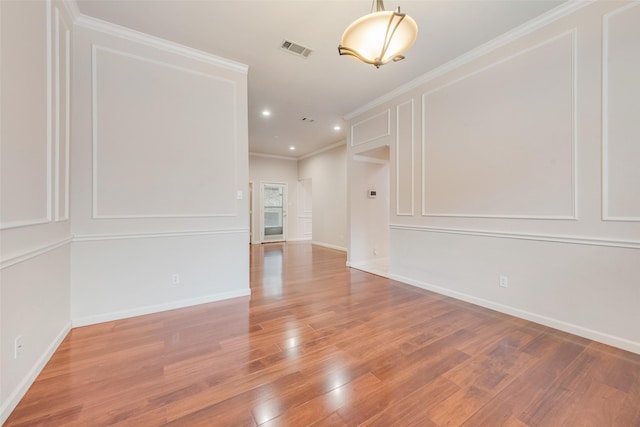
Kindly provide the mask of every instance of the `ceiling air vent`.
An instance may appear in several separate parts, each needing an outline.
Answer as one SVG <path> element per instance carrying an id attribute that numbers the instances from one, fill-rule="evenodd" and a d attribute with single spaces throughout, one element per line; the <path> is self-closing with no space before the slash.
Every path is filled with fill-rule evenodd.
<path id="1" fill-rule="evenodd" d="M 288 52 L 304 58 L 308 57 L 312 53 L 311 49 L 290 41 L 284 40 L 281 45 L 282 49 Z"/>

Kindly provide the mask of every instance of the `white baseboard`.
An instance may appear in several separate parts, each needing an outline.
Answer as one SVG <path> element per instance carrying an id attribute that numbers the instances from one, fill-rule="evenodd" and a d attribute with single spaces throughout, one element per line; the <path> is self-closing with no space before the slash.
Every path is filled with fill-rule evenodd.
<path id="1" fill-rule="evenodd" d="M 336 250 L 344 252 L 348 252 L 346 248 L 335 245 L 315 241 L 310 242 L 314 245 Z"/>
<path id="2" fill-rule="evenodd" d="M 286 241 L 288 242 L 305 241 L 311 241 L 311 238 L 309 237 L 304 237 L 300 238 L 287 238 Z"/>
<path id="3" fill-rule="evenodd" d="M 413 286 L 431 291 L 503 313 L 507 314 L 579 336 L 629 351 L 640 355 L 640 342 L 635 342 L 627 339 L 601 332 L 563 321 L 484 299 L 431 284 L 423 282 L 399 275 L 391 273 L 390 278 Z"/>
<path id="4" fill-rule="evenodd" d="M 143 315 L 187 307 L 207 303 L 245 296 L 249 296 L 251 293 L 250 287 L 242 290 L 219 293 L 196 298 L 175 301 L 167 303 L 141 307 L 131 309 L 72 319 L 72 326 L 77 327 L 84 326 Z"/>
<path id="5" fill-rule="evenodd" d="M 54 339 L 20 383 L 16 389 L 11 392 L 6 400 L 0 407 L 0 426 L 4 423 L 26 393 L 37 377 L 60 345 L 71 329 L 71 323 L 66 324 Z"/>
<path id="6" fill-rule="evenodd" d="M 383 270 L 377 268 L 376 262 L 384 262 L 389 263 L 389 257 L 383 258 L 378 258 L 365 261 L 354 262 L 350 262 L 347 266 L 356 269 L 387 278 L 389 278 L 389 272 L 387 268 Z"/>

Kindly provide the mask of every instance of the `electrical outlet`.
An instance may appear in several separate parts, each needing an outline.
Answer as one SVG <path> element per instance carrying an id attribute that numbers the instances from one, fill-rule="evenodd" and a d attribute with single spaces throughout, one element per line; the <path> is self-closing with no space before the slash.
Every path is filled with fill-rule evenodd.
<path id="1" fill-rule="evenodd" d="M 21 336 L 17 336 L 14 341 L 14 359 L 18 359 L 19 355 L 22 353 L 23 349 L 23 341 Z"/>
<path id="2" fill-rule="evenodd" d="M 506 276 L 501 275 L 500 277 L 499 275 L 499 286 L 505 288 L 509 287 L 508 286 L 508 277 Z"/>
<path id="3" fill-rule="evenodd" d="M 174 285 L 178 285 L 180 282 L 180 277 L 178 273 L 176 273 L 171 276 L 171 283 Z"/>

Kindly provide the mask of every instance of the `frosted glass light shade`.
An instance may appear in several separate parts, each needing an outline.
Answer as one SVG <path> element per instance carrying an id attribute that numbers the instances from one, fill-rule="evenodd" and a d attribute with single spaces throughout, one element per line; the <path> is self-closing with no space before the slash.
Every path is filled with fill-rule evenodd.
<path id="1" fill-rule="evenodd" d="M 404 58 L 403 53 L 407 51 L 416 40 L 418 29 L 416 22 L 410 17 L 400 12 L 398 7 L 398 11 L 380 11 L 368 14 L 355 21 L 344 31 L 339 48 L 340 55 L 348 55 L 363 62 L 379 67 L 391 61 L 398 61 Z"/>

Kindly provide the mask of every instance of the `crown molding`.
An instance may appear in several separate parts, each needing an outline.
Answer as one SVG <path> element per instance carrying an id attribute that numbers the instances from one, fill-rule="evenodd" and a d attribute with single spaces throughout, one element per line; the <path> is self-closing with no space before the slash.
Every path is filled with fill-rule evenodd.
<path id="1" fill-rule="evenodd" d="M 176 54 L 203 62 L 226 69 L 244 74 L 248 74 L 248 65 L 237 62 L 208 53 L 157 37 L 153 36 L 102 20 L 81 14 L 75 20 L 75 25 L 88 29 L 101 32 L 112 36 L 121 38 L 150 47 L 162 50 L 171 53 Z"/>
<path id="2" fill-rule="evenodd" d="M 346 145 L 346 140 L 344 140 L 337 143 L 332 144 L 328 146 L 321 148 L 312 152 L 301 156 L 297 158 L 297 160 L 301 160 L 312 157 L 314 156 L 333 149 L 343 145 Z"/>
<path id="3" fill-rule="evenodd" d="M 63 0 L 63 4 L 67 12 L 70 16 L 72 18 L 72 22 L 75 22 L 76 20 L 80 15 L 81 14 L 76 0 Z"/>
<path id="4" fill-rule="evenodd" d="M 489 41 L 448 62 L 385 94 L 360 107 L 344 116 L 344 120 L 350 120 L 367 111 L 391 100 L 441 76 L 461 66 L 469 63 L 518 39 L 579 10 L 595 2 L 597 0 L 570 0 L 561 5 Z"/>
<path id="5" fill-rule="evenodd" d="M 256 157 L 267 158 L 283 160 L 293 161 L 297 161 L 298 159 L 294 157 L 283 156 L 267 154 L 261 153 L 249 152 L 249 156 Z"/>

